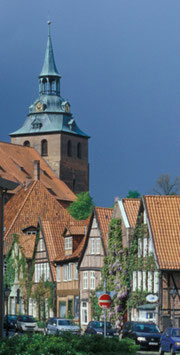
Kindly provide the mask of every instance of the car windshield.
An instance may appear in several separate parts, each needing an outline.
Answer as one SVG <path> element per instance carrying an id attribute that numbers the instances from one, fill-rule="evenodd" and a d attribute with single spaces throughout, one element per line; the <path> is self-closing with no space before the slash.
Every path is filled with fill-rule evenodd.
<path id="1" fill-rule="evenodd" d="M 73 326 L 76 324 L 71 320 L 59 320 L 58 323 L 58 325 L 69 326 Z"/>
<path id="2" fill-rule="evenodd" d="M 24 322 L 35 322 L 35 319 L 33 317 L 29 316 L 21 316 L 19 319 L 19 321 Z"/>
<path id="3" fill-rule="evenodd" d="M 178 329 L 173 329 L 172 334 L 173 337 L 180 337 L 180 328 L 176 328 Z"/>
<path id="4" fill-rule="evenodd" d="M 160 331 L 156 325 L 154 324 L 135 324 L 134 329 L 135 332 L 150 333 L 160 333 Z"/>
<path id="5" fill-rule="evenodd" d="M 94 322 L 93 325 L 94 328 L 104 328 L 104 322 L 98 321 L 96 322 Z M 112 326 L 110 322 L 106 322 L 106 327 L 108 328 L 112 328 Z"/>
<path id="6" fill-rule="evenodd" d="M 17 318 L 17 316 L 15 315 L 8 315 L 8 319 L 12 320 L 16 320 Z"/>

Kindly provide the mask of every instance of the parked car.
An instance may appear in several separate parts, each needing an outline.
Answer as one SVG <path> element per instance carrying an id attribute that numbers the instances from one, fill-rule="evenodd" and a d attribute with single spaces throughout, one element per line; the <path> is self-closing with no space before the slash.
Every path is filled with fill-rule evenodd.
<path id="1" fill-rule="evenodd" d="M 180 353 L 180 328 L 174 328 L 173 327 L 166 329 L 166 330 L 161 336 L 160 343 L 159 354 L 162 355 L 166 352 L 170 352 L 171 355 L 178 353 Z"/>
<path id="2" fill-rule="evenodd" d="M 159 347 L 160 340 L 161 334 L 159 329 L 155 323 L 151 322 L 142 322 L 130 321 L 126 323 L 125 323 L 124 327 L 122 331 L 122 338 L 128 337 L 129 338 L 133 339 L 135 343 L 140 345 L 143 348 L 152 348 Z"/>
<path id="3" fill-rule="evenodd" d="M 27 331 L 37 331 L 38 329 L 37 322 L 32 316 L 28 315 L 22 315 L 17 317 L 17 330 L 18 330 L 22 332 Z"/>
<path id="4" fill-rule="evenodd" d="M 50 318 L 48 319 L 44 333 L 45 334 L 55 334 L 59 333 L 60 334 L 61 332 L 66 331 L 71 332 L 76 334 L 80 334 L 80 327 L 76 324 L 75 324 L 73 320 L 69 319 L 54 318 Z"/>
<path id="5" fill-rule="evenodd" d="M 4 320 L 4 328 L 7 329 L 7 328 L 10 329 L 16 329 L 17 325 L 17 317 L 18 317 L 17 315 L 13 315 L 9 314 L 10 315 L 5 315 Z"/>
<path id="6" fill-rule="evenodd" d="M 90 321 L 85 331 L 85 334 L 97 334 L 104 335 L 104 322 L 102 321 Z M 119 333 L 117 329 L 112 326 L 110 322 L 106 322 L 106 336 L 112 337 L 117 336 L 119 336 Z"/>

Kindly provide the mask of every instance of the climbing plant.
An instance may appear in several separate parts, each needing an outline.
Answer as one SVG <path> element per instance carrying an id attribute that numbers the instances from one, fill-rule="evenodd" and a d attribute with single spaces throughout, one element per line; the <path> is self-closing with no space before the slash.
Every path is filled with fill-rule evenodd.
<path id="1" fill-rule="evenodd" d="M 104 265 L 102 269 L 102 280 L 106 279 L 107 289 L 109 291 L 115 291 L 115 295 L 109 312 L 109 318 L 114 323 L 117 328 L 121 328 L 125 313 L 126 313 L 128 307 L 129 309 L 145 302 L 145 298 L 147 294 L 145 291 L 137 290 L 131 294 L 131 287 L 132 273 L 136 270 L 151 271 L 156 270 L 156 264 L 153 255 L 148 255 L 145 257 L 138 257 L 137 253 L 138 249 L 138 239 L 141 238 L 148 237 L 148 233 L 147 226 L 143 222 L 142 216 L 140 216 L 135 232 L 130 234 L 130 248 L 123 248 L 121 221 L 120 219 L 112 219 L 110 223 L 108 237 L 108 251 L 107 255 L 104 259 Z"/>

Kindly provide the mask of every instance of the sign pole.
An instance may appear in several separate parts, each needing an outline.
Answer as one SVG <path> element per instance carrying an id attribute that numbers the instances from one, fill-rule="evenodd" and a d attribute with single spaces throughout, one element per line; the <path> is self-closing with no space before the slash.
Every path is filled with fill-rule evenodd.
<path id="1" fill-rule="evenodd" d="M 107 313 L 106 315 L 106 309 L 104 309 L 104 338 L 106 338 L 106 317 Z M 106 294 L 106 279 L 104 279 L 104 291 Z"/>

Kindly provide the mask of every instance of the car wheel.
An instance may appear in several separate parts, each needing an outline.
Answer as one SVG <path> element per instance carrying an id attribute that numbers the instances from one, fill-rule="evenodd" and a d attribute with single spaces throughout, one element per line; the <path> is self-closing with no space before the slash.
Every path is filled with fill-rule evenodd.
<path id="1" fill-rule="evenodd" d="M 171 345 L 170 353 L 171 355 L 175 355 L 175 353 L 173 347 Z"/>
<path id="2" fill-rule="evenodd" d="M 163 351 L 161 346 L 160 345 L 159 351 L 159 355 L 164 355 L 164 351 Z"/>

